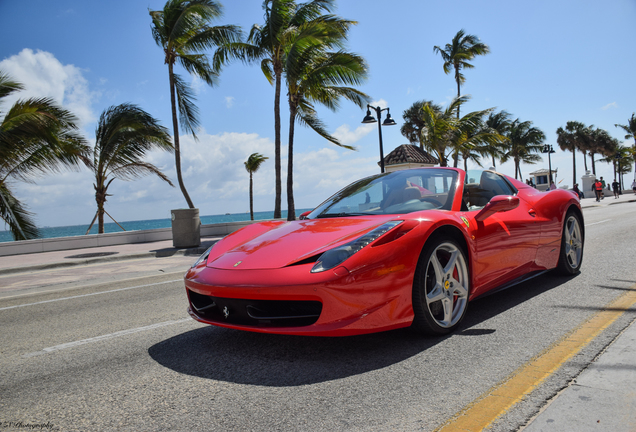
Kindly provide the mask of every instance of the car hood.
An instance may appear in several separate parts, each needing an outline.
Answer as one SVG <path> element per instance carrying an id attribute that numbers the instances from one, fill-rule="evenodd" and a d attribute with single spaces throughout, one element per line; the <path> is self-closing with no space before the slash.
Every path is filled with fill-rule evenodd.
<path id="1" fill-rule="evenodd" d="M 216 259 L 212 259 L 207 263 L 208 267 L 223 269 L 268 269 L 281 268 L 299 261 L 312 257 L 336 246 L 347 242 L 380 225 L 389 220 L 403 219 L 399 216 L 391 215 L 385 216 L 357 217 L 345 217 L 292 221 L 275 226 L 253 237 L 249 238 L 230 249 Z"/>

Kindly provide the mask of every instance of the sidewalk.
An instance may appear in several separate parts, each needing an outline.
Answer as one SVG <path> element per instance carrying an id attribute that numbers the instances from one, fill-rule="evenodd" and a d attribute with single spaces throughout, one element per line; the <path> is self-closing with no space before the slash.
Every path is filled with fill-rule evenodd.
<path id="1" fill-rule="evenodd" d="M 636 326 L 633 322 L 620 336 L 611 343 L 604 353 L 600 356 L 586 369 L 536 417 L 524 428 L 522 432 L 559 432 L 563 431 L 592 432 L 610 431 L 615 432 L 636 432 Z"/>
<path id="2" fill-rule="evenodd" d="M 68 267 L 130 259 L 151 258 L 158 258 L 174 256 L 192 256 L 192 262 L 214 243 L 222 237 L 206 237 L 201 239 L 201 245 L 195 248 L 177 249 L 172 246 L 172 240 L 144 243 L 125 244 L 99 247 L 77 249 L 29 254 L 6 256 L 0 257 L 0 274 L 10 274 L 61 267 Z"/>

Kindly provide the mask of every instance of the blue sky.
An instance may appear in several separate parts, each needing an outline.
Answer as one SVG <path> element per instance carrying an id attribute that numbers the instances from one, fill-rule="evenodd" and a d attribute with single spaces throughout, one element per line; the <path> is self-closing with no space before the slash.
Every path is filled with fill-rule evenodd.
<path id="1" fill-rule="evenodd" d="M 583 1 L 571 0 L 521 2 L 509 1 L 339 0 L 336 14 L 359 22 L 350 32 L 348 49 L 365 57 L 370 67 L 369 79 L 360 89 L 370 95 L 376 105 L 388 107 L 399 126 L 383 128 L 385 154 L 407 141 L 399 132 L 403 111 L 423 98 L 445 106 L 456 94 L 454 76 L 443 74 L 441 57 L 433 52 L 433 45 L 446 45 L 461 28 L 490 45 L 491 54 L 474 59 L 474 69 L 465 71 L 466 81 L 461 92 L 472 96 L 465 109 L 470 111 L 496 107 L 545 131 L 547 143 L 557 146 L 551 165 L 558 168 L 557 182 L 572 186 L 572 154 L 558 150 L 555 131 L 570 119 L 597 126 L 624 142 L 624 133 L 613 124 L 625 124 L 636 108 L 636 91 L 634 87 L 633 23 L 636 17 L 636 0 Z M 171 128 L 168 77 L 162 53 L 151 37 L 148 9 L 162 9 L 164 2 L 152 0 L 33 0 L 18 2 L 0 1 L 0 68 L 27 86 L 19 97 L 50 96 L 79 116 L 84 136 L 93 143 L 97 117 L 108 107 L 125 102 L 137 104 Z M 257 67 L 236 63 L 224 68 L 219 85 L 213 89 L 188 77 L 197 93 L 202 125 L 198 143 L 182 135 L 185 183 L 201 215 L 248 212 L 248 175 L 242 163 L 255 151 L 271 157 L 255 175 L 255 211 L 274 209 L 273 90 Z M 311 208 L 354 179 L 379 172 L 378 126 L 361 124 L 365 111 L 345 101 L 336 114 L 322 107 L 318 113 L 333 134 L 359 150 L 354 152 L 335 147 L 307 128 L 295 127 L 295 207 Z M 91 174 L 86 171 L 56 173 L 38 179 L 35 185 L 15 183 L 11 186 L 35 214 L 40 227 L 90 223 L 96 209 Z M 187 206 L 179 191 L 153 177 L 131 182 L 113 181 L 106 209 L 117 221 L 168 218 L 172 209 Z M 262 0 L 224 0 L 224 16 L 214 24 L 238 24 L 247 32 L 253 24 L 263 22 Z M 148 157 L 177 183 L 172 155 L 154 152 Z M 611 179 L 613 174 L 611 165 L 597 164 L 597 174 Z M 287 141 L 287 108 L 282 104 L 283 146 Z M 548 166 L 546 162 L 521 167 L 525 179 L 529 172 Z M 512 163 L 497 166 L 504 174 L 514 175 Z M 583 175 L 583 156 L 577 154 L 577 176 Z"/>

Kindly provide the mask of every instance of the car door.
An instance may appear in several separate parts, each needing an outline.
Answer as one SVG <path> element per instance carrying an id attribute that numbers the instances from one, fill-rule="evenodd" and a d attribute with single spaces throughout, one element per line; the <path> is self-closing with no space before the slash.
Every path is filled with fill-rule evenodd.
<path id="1" fill-rule="evenodd" d="M 473 202 L 482 205 L 471 205 L 465 215 L 469 222 L 469 231 L 474 244 L 473 275 L 473 295 L 479 295 L 495 287 L 515 279 L 526 273 L 533 266 L 540 237 L 540 231 L 535 219 L 534 212 L 528 202 L 520 198 L 518 207 L 512 210 L 496 213 L 481 221 L 474 220 L 476 216 L 487 202 L 495 196 L 502 195 L 512 196 L 517 192 L 504 177 L 494 172 L 484 171 L 477 187 L 477 192 L 473 191 Z"/>

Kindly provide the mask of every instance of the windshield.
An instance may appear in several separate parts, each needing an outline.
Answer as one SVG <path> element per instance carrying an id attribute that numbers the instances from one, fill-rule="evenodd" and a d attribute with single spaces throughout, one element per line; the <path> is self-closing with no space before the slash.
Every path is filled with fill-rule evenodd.
<path id="1" fill-rule="evenodd" d="M 372 176 L 358 181 L 346 187 L 334 195 L 310 213 L 308 218 L 387 214 L 403 214 L 417 211 L 435 209 L 451 210 L 458 176 L 456 171 L 448 169 L 430 168 L 424 168 L 399 171 Z"/>

